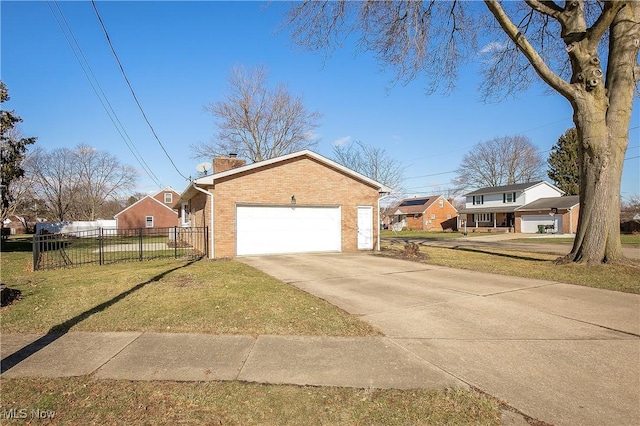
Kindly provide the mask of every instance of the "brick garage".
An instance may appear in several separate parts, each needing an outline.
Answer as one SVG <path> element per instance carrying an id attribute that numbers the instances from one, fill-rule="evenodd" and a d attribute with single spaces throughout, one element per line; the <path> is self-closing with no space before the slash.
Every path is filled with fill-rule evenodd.
<path id="1" fill-rule="evenodd" d="M 379 222 L 378 201 L 381 192 L 389 192 L 388 188 L 313 152 L 306 150 L 250 165 L 242 165 L 237 158 L 214 158 L 214 174 L 194 181 L 183 193 L 180 200 L 186 220 L 191 226 L 208 226 L 212 230 L 209 251 L 211 257 L 220 258 L 246 254 L 271 254 L 287 252 L 372 250 L 377 247 Z"/>

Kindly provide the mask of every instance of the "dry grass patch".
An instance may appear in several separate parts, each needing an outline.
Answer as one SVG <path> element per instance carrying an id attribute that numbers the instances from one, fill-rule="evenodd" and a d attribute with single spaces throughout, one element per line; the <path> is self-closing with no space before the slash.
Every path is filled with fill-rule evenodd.
<path id="1" fill-rule="evenodd" d="M 24 271 L 28 256 L 23 253 L 2 253 L 2 279 L 8 286 L 22 291 L 22 300 L 2 309 L 2 333 L 45 333 L 51 331 L 143 331 L 205 333 L 209 334 L 366 336 L 381 335 L 374 328 L 330 304 L 298 290 L 244 264 L 233 261 L 201 261 L 193 262 L 162 260 L 83 267 L 56 271 Z"/>
<path id="2" fill-rule="evenodd" d="M 185 424 L 262 425 L 367 425 L 371 424 L 390 425 L 497 425 L 501 424 L 499 407 L 496 402 L 474 391 L 464 390 L 433 391 L 427 390 L 387 390 L 252 384 L 237 382 L 178 383 L 172 382 L 140 382 L 101 380 L 83 377 L 54 379 L 36 378 L 3 380 L 2 405 L 3 409 L 20 408 L 56 412 L 52 422 L 38 420 L 38 424 L 151 424 L 164 425 Z"/>
<path id="3" fill-rule="evenodd" d="M 558 256 L 549 254 L 496 249 L 466 247 L 450 248 L 444 248 L 428 246 L 421 246 L 421 251 L 428 255 L 428 260 L 421 260 L 425 263 L 489 273 L 561 282 L 630 293 L 640 294 L 640 267 L 631 265 L 600 265 L 588 266 L 569 263 L 560 265 L 554 263 Z M 403 245 L 395 242 L 383 242 L 382 255 L 401 256 L 403 251 Z"/>

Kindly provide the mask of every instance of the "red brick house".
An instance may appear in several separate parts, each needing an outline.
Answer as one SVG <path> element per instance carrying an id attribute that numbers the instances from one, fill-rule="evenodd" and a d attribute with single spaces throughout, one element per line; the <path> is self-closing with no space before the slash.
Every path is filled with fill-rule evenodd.
<path id="1" fill-rule="evenodd" d="M 248 165 L 236 158 L 213 158 L 213 174 L 196 180 L 185 189 L 180 198 L 181 216 L 185 225 L 196 227 L 209 227 L 208 256 L 214 258 L 265 254 L 370 250 L 379 247 L 378 223 L 379 219 L 379 196 L 391 190 L 383 185 L 309 150 L 305 150 Z"/>
<path id="2" fill-rule="evenodd" d="M 457 222 L 457 211 L 453 204 L 441 196 L 433 195 L 433 196 L 414 198 L 408 198 L 400 201 L 393 211 L 392 216 L 392 227 L 397 230 L 405 229 L 427 231 L 443 231 L 447 229 L 455 230 Z"/>
<path id="3" fill-rule="evenodd" d="M 181 195 L 169 187 L 168 187 L 152 196 L 149 195 L 144 197 L 115 215 L 117 229 L 134 228 L 163 228 L 179 226 L 179 222 L 178 211 L 173 208 Z"/>

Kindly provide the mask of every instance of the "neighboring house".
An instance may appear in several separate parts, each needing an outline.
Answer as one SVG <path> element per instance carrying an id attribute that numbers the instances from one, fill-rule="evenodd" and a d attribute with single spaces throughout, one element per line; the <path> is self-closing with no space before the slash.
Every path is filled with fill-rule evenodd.
<path id="1" fill-rule="evenodd" d="M 117 229 L 136 228 L 163 228 L 180 226 L 178 211 L 174 207 L 181 195 L 169 187 L 152 196 L 148 195 L 139 200 L 115 215 Z"/>
<path id="2" fill-rule="evenodd" d="M 574 234 L 577 229 L 580 202 L 578 194 L 573 196 L 569 196 L 541 198 L 515 209 L 515 232 L 528 233 L 555 233 Z"/>
<path id="3" fill-rule="evenodd" d="M 564 192 L 550 183 L 543 181 L 532 182 L 495 187 L 482 188 L 466 194 L 466 200 L 465 207 L 460 211 L 459 229 L 471 228 L 489 230 L 500 228 L 506 232 L 516 229 L 516 209 L 541 198 L 561 197 Z"/>
<path id="4" fill-rule="evenodd" d="M 208 252 L 210 258 L 222 258 L 236 256 L 287 253 L 356 251 L 378 249 L 379 198 L 381 193 L 391 192 L 389 188 L 318 154 L 305 150 L 248 165 L 235 158 L 218 157 L 213 159 L 214 174 L 197 179 L 183 191 L 180 200 L 182 222 L 193 227 L 209 227 Z"/>
<path id="5" fill-rule="evenodd" d="M 406 228 L 410 230 L 435 231 L 442 231 L 446 229 L 456 229 L 457 215 L 457 211 L 453 205 L 442 196 L 435 195 L 426 197 L 404 199 L 397 205 L 392 214 L 392 229 L 399 230 Z"/>
<path id="6" fill-rule="evenodd" d="M 14 215 L 10 215 L 3 221 L 2 232 L 2 236 L 6 237 L 10 235 L 15 235 L 22 234 L 26 233 L 25 224 L 28 219 L 18 216 Z"/>

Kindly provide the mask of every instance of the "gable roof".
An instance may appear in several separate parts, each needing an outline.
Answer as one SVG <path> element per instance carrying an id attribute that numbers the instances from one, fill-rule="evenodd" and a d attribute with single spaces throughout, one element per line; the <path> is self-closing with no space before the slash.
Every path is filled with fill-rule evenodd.
<path id="1" fill-rule="evenodd" d="M 395 214 L 413 214 L 422 213 L 428 209 L 440 196 L 430 196 L 426 197 L 414 198 L 409 198 L 401 200 L 394 210 Z"/>
<path id="2" fill-rule="evenodd" d="M 579 203 L 579 195 L 575 195 L 571 196 L 554 197 L 546 198 L 541 198 L 534 201 L 523 206 L 519 207 L 514 210 L 518 211 L 548 210 L 552 208 L 565 209 L 569 210 L 580 204 Z"/>
<path id="3" fill-rule="evenodd" d="M 178 212 L 171 207 L 166 204 L 161 202 L 155 198 L 153 198 L 161 192 L 167 192 L 165 191 L 161 191 L 159 192 L 153 196 L 149 195 L 147 195 L 114 215 L 114 218 L 116 218 L 122 214 L 126 211 L 132 208 L 140 203 L 146 199 L 149 199 L 158 204 L 164 207 L 173 213 L 177 215 L 178 215 Z"/>
<path id="4" fill-rule="evenodd" d="M 542 184 L 547 185 L 557 190 L 559 193 L 564 194 L 564 191 L 545 181 L 540 180 L 532 182 L 522 183 L 507 185 L 493 187 L 489 187 L 481 188 L 472 192 L 465 194 L 465 196 L 471 196 L 475 195 L 488 194 L 508 192 L 523 191 Z"/>
<path id="5" fill-rule="evenodd" d="M 315 160 L 327 166 L 338 170 L 377 189 L 381 193 L 389 193 L 392 189 L 381 183 L 367 177 L 321 155 L 309 150 L 303 150 L 297 152 L 235 168 L 200 178 L 195 180 L 188 185 L 183 192 L 181 196 L 181 200 L 186 200 L 192 197 L 197 191 L 195 187 L 209 186 L 214 185 L 215 180 L 243 173 L 272 165 L 285 162 L 292 159 L 307 157 Z"/>
<path id="6" fill-rule="evenodd" d="M 152 195 L 150 196 L 154 197 L 167 192 L 171 192 L 176 194 L 179 196 L 180 194 L 170 186 L 168 186 L 163 189 L 159 191 Z"/>

